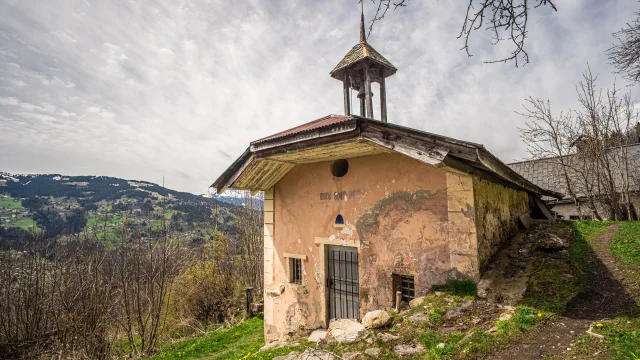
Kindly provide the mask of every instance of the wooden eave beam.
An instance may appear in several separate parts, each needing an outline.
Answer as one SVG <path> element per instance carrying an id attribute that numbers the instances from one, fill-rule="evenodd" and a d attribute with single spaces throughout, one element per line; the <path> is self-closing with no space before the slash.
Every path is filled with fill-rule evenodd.
<path id="1" fill-rule="evenodd" d="M 397 135 L 393 141 L 385 139 L 384 134 L 376 131 L 364 131 L 362 134 L 362 138 L 378 145 L 431 165 L 436 165 L 442 162 L 448 153 L 448 149 L 441 147 L 435 147 L 429 146 L 414 139 Z"/>
<path id="2" fill-rule="evenodd" d="M 393 124 L 380 122 L 376 120 L 366 119 L 362 119 L 361 130 L 362 134 L 371 133 L 378 133 L 377 137 L 380 137 L 386 141 L 392 143 L 401 139 L 405 141 L 409 141 L 413 140 L 419 148 L 447 149 L 449 154 L 472 161 L 477 161 L 477 154 L 474 146 L 471 146 L 453 139 L 443 138 L 427 133 L 403 127 Z"/>

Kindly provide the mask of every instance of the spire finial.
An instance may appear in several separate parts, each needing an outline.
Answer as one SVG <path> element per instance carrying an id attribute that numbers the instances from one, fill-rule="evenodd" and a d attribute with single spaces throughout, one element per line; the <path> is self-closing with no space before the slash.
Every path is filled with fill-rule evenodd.
<path id="1" fill-rule="evenodd" d="M 365 25 L 364 18 L 364 14 L 363 10 L 364 0 L 361 0 L 361 15 L 360 34 L 360 42 L 362 43 L 366 43 Z"/>

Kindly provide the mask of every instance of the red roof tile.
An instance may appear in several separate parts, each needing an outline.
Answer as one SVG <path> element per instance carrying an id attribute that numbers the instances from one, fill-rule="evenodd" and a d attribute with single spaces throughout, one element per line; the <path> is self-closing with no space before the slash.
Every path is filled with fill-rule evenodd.
<path id="1" fill-rule="evenodd" d="M 352 117 L 343 115 L 329 115 L 324 117 L 299 126 L 286 130 L 264 138 L 251 142 L 252 145 L 261 143 L 270 140 L 283 137 L 294 134 L 317 129 L 328 126 L 338 123 L 347 121 L 353 118 Z"/>

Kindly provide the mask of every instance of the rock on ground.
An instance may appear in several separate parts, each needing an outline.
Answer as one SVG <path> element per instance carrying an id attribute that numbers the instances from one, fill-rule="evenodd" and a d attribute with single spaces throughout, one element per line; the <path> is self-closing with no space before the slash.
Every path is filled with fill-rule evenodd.
<path id="1" fill-rule="evenodd" d="M 309 342 L 318 342 L 321 340 L 325 339 L 327 334 L 327 330 L 322 329 L 318 329 L 318 330 L 313 331 L 310 335 L 308 339 Z"/>
<path id="2" fill-rule="evenodd" d="M 423 304 L 425 300 L 425 296 L 420 296 L 422 297 L 419 297 L 412 299 L 409 303 L 410 308 L 413 308 L 419 306 Z"/>
<path id="3" fill-rule="evenodd" d="M 400 337 L 401 336 L 391 334 L 389 333 L 379 333 L 377 336 L 381 341 L 386 343 L 387 342 L 398 340 Z"/>
<path id="4" fill-rule="evenodd" d="M 504 321 L 510 320 L 514 314 L 514 311 L 510 310 L 507 310 L 500 315 L 499 320 Z"/>
<path id="5" fill-rule="evenodd" d="M 275 357 L 273 360 L 296 360 L 300 354 L 300 353 L 296 351 L 292 351 L 287 355 Z"/>
<path id="6" fill-rule="evenodd" d="M 418 312 L 409 317 L 409 321 L 413 323 L 427 322 L 428 320 L 427 316 L 423 313 L 422 312 Z"/>
<path id="7" fill-rule="evenodd" d="M 369 329 L 373 329 L 385 326 L 391 323 L 392 319 L 391 315 L 386 311 L 382 310 L 375 310 L 367 313 L 362 319 L 362 324 L 365 328 Z"/>
<path id="8" fill-rule="evenodd" d="M 327 337 L 329 341 L 333 340 L 340 344 L 348 344 L 357 342 L 363 339 L 366 335 L 366 331 L 363 325 L 352 319 L 337 319 L 331 321 L 329 327 Z"/>
<path id="9" fill-rule="evenodd" d="M 336 356 L 331 353 L 321 350 L 311 349 L 307 349 L 299 356 L 297 360 L 334 360 L 338 359 Z"/>
<path id="10" fill-rule="evenodd" d="M 557 250 L 562 249 L 570 247 L 569 246 L 568 242 L 554 234 L 550 233 L 542 234 L 538 241 L 538 247 L 545 250 Z"/>
<path id="11" fill-rule="evenodd" d="M 342 358 L 344 360 L 353 360 L 362 359 L 364 358 L 362 353 L 360 352 L 349 352 L 344 354 L 343 353 Z"/>
<path id="12" fill-rule="evenodd" d="M 378 348 L 369 348 L 364 351 L 364 354 L 370 357 L 374 358 L 378 358 L 380 354 L 381 350 Z"/>
<path id="13" fill-rule="evenodd" d="M 393 350 L 395 354 L 399 356 L 400 357 L 407 357 L 415 355 L 421 353 L 425 351 L 425 349 L 422 345 L 418 344 L 400 344 L 395 346 Z"/>

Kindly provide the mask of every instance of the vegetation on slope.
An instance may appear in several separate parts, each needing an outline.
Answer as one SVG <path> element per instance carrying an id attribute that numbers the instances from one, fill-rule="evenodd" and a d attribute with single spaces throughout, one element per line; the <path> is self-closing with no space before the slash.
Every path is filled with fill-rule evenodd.
<path id="1" fill-rule="evenodd" d="M 149 360 L 197 359 L 217 360 L 230 359 L 271 359 L 277 356 L 285 355 L 294 350 L 302 350 L 301 346 L 281 348 L 263 352 L 257 352 L 264 345 L 263 328 L 264 323 L 262 318 L 256 317 L 232 327 L 223 330 L 215 331 L 205 335 L 191 339 L 168 344 L 161 345 L 161 353 L 155 356 L 150 357 Z"/>
<path id="2" fill-rule="evenodd" d="M 602 335 L 602 340 L 586 334 L 578 339 L 574 350 L 567 354 L 567 358 L 579 356 L 586 358 L 598 357 L 614 360 L 635 360 L 640 359 L 640 310 L 636 305 L 636 308 L 630 308 L 621 315 L 609 320 L 598 321 L 593 328 L 594 333 Z M 588 221 L 575 223 L 578 236 L 584 238 L 587 243 L 591 241 L 613 226 L 619 227 L 608 246 L 611 252 L 620 262 L 621 270 L 627 275 L 623 280 L 623 285 L 628 293 L 634 296 L 637 304 L 640 300 L 640 222 L 602 222 Z"/>

